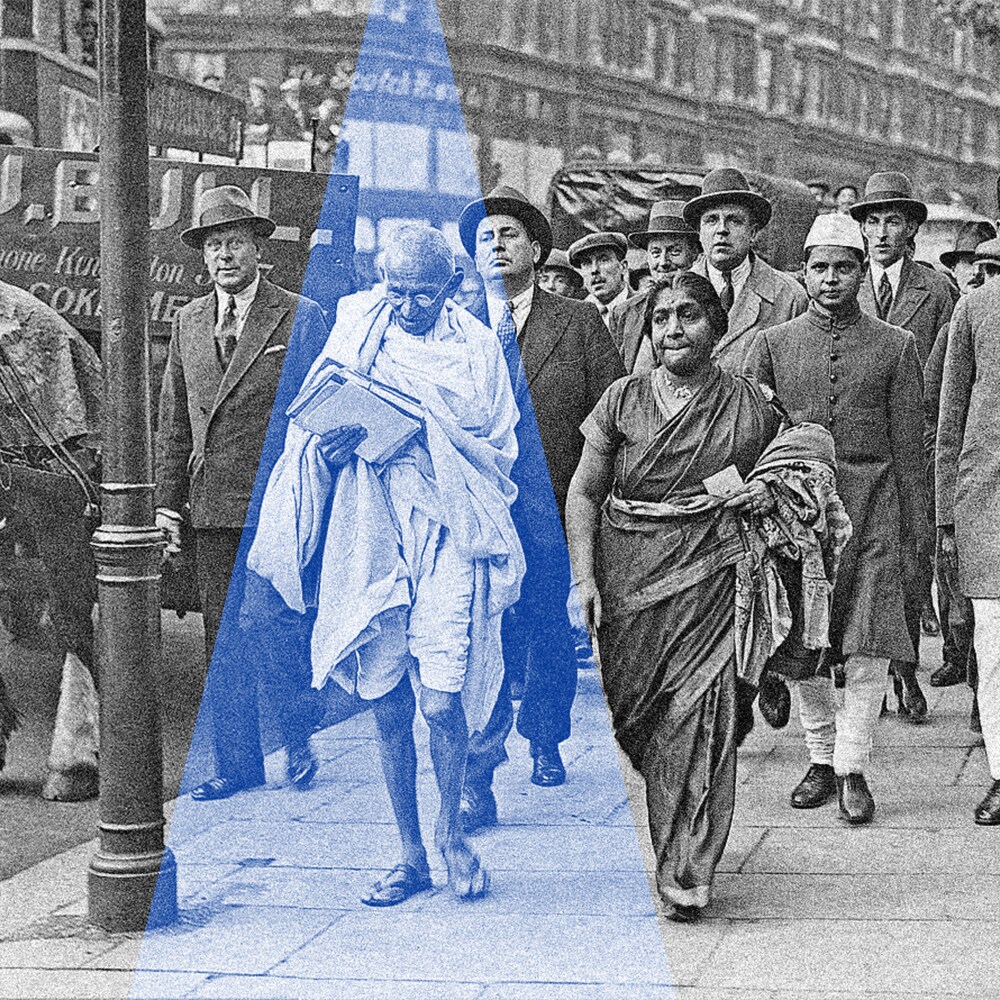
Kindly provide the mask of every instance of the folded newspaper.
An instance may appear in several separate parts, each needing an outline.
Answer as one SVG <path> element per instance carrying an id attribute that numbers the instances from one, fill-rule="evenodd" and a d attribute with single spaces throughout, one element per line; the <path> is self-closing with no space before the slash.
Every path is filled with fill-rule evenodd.
<path id="1" fill-rule="evenodd" d="M 366 429 L 367 437 L 356 447 L 356 455 L 373 464 L 383 464 L 396 455 L 424 426 L 424 411 L 418 399 L 362 374 L 331 359 L 326 359 L 308 386 L 303 389 L 288 408 L 287 415 L 302 429 L 321 436 L 339 426 L 360 425 Z"/>

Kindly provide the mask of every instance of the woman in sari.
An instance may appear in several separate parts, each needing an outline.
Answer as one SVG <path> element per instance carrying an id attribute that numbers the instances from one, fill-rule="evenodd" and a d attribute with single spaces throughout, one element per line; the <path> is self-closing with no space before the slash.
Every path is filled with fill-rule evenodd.
<path id="1" fill-rule="evenodd" d="M 709 280 L 690 272 L 677 272 L 653 286 L 644 321 L 644 336 L 650 336 L 656 368 L 614 382 L 581 427 L 587 443 L 569 491 L 566 526 L 580 600 L 589 628 L 597 632 L 604 688 L 618 742 L 645 780 L 650 829 L 657 862 L 657 887 L 674 920 L 693 920 L 708 903 L 712 881 L 729 833 L 735 798 L 736 649 L 734 640 L 735 566 L 745 554 L 741 516 L 767 512 L 773 502 L 763 481 L 744 482 L 781 425 L 781 415 L 756 382 L 724 373 L 712 359 L 713 348 L 726 331 L 728 318 Z"/>

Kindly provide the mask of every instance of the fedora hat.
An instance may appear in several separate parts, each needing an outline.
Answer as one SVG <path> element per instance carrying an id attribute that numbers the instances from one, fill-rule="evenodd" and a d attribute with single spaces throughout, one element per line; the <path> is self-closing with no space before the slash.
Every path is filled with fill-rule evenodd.
<path id="1" fill-rule="evenodd" d="M 257 234 L 265 238 L 270 237 L 276 228 L 275 222 L 268 218 L 257 214 L 247 194 L 239 187 L 232 185 L 224 185 L 204 191 L 199 200 L 197 214 L 198 224 L 180 233 L 181 240 L 189 246 L 200 249 L 208 232 L 219 227 L 238 224 L 246 224 Z"/>
<path id="2" fill-rule="evenodd" d="M 715 168 L 704 177 L 701 194 L 689 200 L 684 206 L 683 217 L 693 229 L 699 228 L 701 215 L 709 209 L 725 203 L 744 204 L 751 212 L 759 228 L 763 228 L 770 220 L 772 212 L 771 203 L 764 197 L 752 191 L 746 178 L 742 172 L 734 168 Z"/>
<path id="3" fill-rule="evenodd" d="M 902 172 L 891 171 L 874 173 L 868 178 L 862 199 L 849 208 L 849 214 L 861 224 L 869 211 L 879 207 L 896 204 L 901 206 L 919 224 L 925 222 L 928 214 L 926 205 L 913 197 L 912 185 L 908 176 Z"/>
<path id="4" fill-rule="evenodd" d="M 1000 264 L 1000 239 L 992 238 L 979 244 L 974 253 L 974 263 L 991 263 Z"/>
<path id="5" fill-rule="evenodd" d="M 604 232 L 590 233 L 573 242 L 568 249 L 568 258 L 571 266 L 578 267 L 579 257 L 583 254 L 601 247 L 607 247 L 613 250 L 619 260 L 624 260 L 626 256 L 628 247 L 627 239 L 623 233 L 612 231 L 604 231 Z"/>
<path id="6" fill-rule="evenodd" d="M 652 238 L 660 236 L 682 236 L 697 240 L 698 234 L 684 219 L 684 202 L 672 200 L 659 200 L 651 206 L 646 229 L 629 235 L 629 242 L 634 248 L 645 249 Z"/>
<path id="7" fill-rule="evenodd" d="M 985 220 L 964 222 L 956 234 L 954 249 L 940 253 L 939 261 L 945 268 L 952 269 L 960 259 L 965 258 L 971 260 L 982 243 L 993 240 L 996 236 L 996 230 L 993 225 Z"/>
<path id="8" fill-rule="evenodd" d="M 582 276 L 571 264 L 567 251 L 557 248 L 553 248 L 550 252 L 542 267 L 563 270 L 573 280 L 577 287 L 583 288 L 583 280 Z"/>
<path id="9" fill-rule="evenodd" d="M 541 254 L 535 268 L 544 264 L 552 248 L 552 231 L 548 220 L 542 212 L 529 202 L 521 192 L 511 186 L 499 186 L 484 197 L 465 206 L 459 218 L 459 235 L 464 248 L 471 258 L 475 260 L 475 236 L 480 222 L 489 215 L 506 215 L 516 218 L 524 224 L 530 237 L 541 245 Z"/>

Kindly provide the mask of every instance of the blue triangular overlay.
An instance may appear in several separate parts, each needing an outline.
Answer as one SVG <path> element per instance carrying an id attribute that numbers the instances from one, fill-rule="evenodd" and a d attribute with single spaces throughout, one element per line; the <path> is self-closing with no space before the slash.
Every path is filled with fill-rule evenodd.
<path id="1" fill-rule="evenodd" d="M 380 767 L 372 713 L 362 711 L 312 737 L 321 767 L 311 788 L 301 793 L 285 782 L 283 751 L 268 762 L 268 786 L 219 802 L 196 802 L 184 794 L 173 806 L 166 839 L 177 860 L 181 920 L 171 928 L 147 931 L 139 950 L 132 996 L 459 996 L 487 983 L 548 984 L 524 995 L 564 997 L 582 984 L 614 984 L 606 995 L 669 995 L 672 981 L 647 877 L 648 837 L 637 832 L 596 671 L 581 669 L 571 738 L 562 745 L 570 777 L 562 788 L 542 789 L 529 785 L 530 762 L 525 741 L 514 732 L 507 741 L 512 762 L 495 773 L 501 823 L 473 841 L 492 878 L 491 894 L 481 902 L 458 903 L 444 887 L 389 910 L 371 910 L 358 902 L 373 880 L 398 862 L 398 839 Z M 370 11 L 335 157 L 335 168 L 360 177 L 357 234 L 360 285 L 374 281 L 374 254 L 399 220 L 421 220 L 440 227 L 458 252 L 457 220 L 463 206 L 482 194 L 436 4 L 429 0 L 376 0 Z M 428 755 L 426 727 L 418 717 L 418 790 L 423 827 L 428 828 L 439 802 Z M 343 285 L 326 280 L 330 259 L 313 253 L 303 288 L 332 314 Z M 317 229 L 342 229 L 343 182 L 332 173 Z M 214 773 L 190 758 L 184 788 Z M 239 644 L 218 644 L 211 669 L 220 670 L 220 657 L 240 655 Z M 203 742 L 210 719 L 203 700 L 193 743 Z M 443 873 L 431 850 L 435 882 L 443 886 Z M 226 619 L 233 628 L 239 608 L 226 606 Z M 242 559 L 252 540 L 244 532 Z"/>

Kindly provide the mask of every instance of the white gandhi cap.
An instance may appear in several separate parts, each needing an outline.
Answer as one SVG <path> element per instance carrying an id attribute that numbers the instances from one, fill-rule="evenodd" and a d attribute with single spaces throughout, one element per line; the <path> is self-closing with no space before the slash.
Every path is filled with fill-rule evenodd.
<path id="1" fill-rule="evenodd" d="M 804 244 L 805 251 L 816 246 L 834 246 L 854 249 L 864 254 L 865 248 L 859 224 L 850 216 L 836 213 L 818 215 L 812 225 Z"/>

